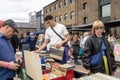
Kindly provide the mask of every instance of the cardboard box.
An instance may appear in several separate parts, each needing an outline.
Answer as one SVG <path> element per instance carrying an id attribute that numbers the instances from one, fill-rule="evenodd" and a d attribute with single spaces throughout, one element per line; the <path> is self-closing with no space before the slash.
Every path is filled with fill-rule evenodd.
<path id="1" fill-rule="evenodd" d="M 39 54 L 37 54 L 33 52 L 28 51 L 24 51 L 24 55 L 25 63 L 26 73 L 28 76 L 34 80 L 42 80 L 42 70 L 40 60 Z"/>

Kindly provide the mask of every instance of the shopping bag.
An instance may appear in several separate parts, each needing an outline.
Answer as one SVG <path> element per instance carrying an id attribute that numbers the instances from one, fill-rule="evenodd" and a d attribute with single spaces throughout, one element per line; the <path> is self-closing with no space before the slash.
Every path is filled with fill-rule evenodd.
<path id="1" fill-rule="evenodd" d="M 78 53 L 79 56 L 82 56 L 83 52 L 83 50 L 81 46 Z"/>

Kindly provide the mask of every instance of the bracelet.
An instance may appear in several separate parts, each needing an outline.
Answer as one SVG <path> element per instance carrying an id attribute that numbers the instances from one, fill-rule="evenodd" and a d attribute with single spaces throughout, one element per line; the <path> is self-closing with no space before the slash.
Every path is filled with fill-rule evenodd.
<path id="1" fill-rule="evenodd" d="M 8 68 L 9 64 L 10 63 L 6 62 L 5 61 L 4 68 Z"/>

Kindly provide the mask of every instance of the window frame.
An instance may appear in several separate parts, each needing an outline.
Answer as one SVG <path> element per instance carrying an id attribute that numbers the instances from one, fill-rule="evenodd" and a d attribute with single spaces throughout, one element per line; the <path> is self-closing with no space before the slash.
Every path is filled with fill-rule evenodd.
<path id="1" fill-rule="evenodd" d="M 63 18 L 63 16 L 61 14 L 59 17 L 59 21 L 61 22 Z"/>
<path id="2" fill-rule="evenodd" d="M 88 17 L 84 17 L 83 19 L 83 23 L 86 24 L 88 23 Z"/>
<path id="3" fill-rule="evenodd" d="M 62 8 L 63 3 L 64 2 L 60 1 L 59 6 L 59 8 Z"/>
<path id="4" fill-rule="evenodd" d="M 74 3 L 76 1 L 74 0 L 70 0 L 70 3 Z"/>
<path id="5" fill-rule="evenodd" d="M 68 6 L 68 0 L 64 0 L 64 6 Z"/>
<path id="6" fill-rule="evenodd" d="M 70 19 L 72 19 L 72 21 L 75 17 L 75 12 L 73 10 L 70 14 Z"/>
<path id="7" fill-rule="evenodd" d="M 64 17 L 65 21 L 68 21 L 69 20 L 68 16 L 69 18 L 68 13 L 67 14 L 66 12 Z"/>
<path id="8" fill-rule="evenodd" d="M 84 2 L 83 5 L 83 10 L 87 10 L 88 6 L 87 7 L 87 2 Z"/>
<path id="9" fill-rule="evenodd" d="M 101 8 L 101 16 L 102 18 L 111 16 L 111 4 L 110 3 L 108 4 L 103 5 L 99 8 Z M 108 8 L 103 10 L 103 8 L 104 8 L 108 6 L 110 7 Z M 105 13 L 106 11 L 107 15 Z M 110 11 L 108 11 L 108 10 L 109 10 Z M 109 12 L 109 15 L 108 13 Z"/>

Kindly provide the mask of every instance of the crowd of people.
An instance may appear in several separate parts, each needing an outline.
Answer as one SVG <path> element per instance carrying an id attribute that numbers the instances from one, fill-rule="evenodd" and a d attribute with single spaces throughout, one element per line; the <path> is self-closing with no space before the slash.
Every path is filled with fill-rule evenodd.
<path id="1" fill-rule="evenodd" d="M 13 80 L 13 78 L 15 75 L 15 70 L 17 70 L 20 66 L 20 65 L 15 63 L 16 59 L 21 61 L 19 62 L 23 63 L 22 62 L 21 58 L 15 58 L 15 54 L 17 51 L 21 51 L 24 49 L 25 49 L 36 52 L 37 53 L 43 50 L 49 51 L 50 50 L 50 46 L 54 46 L 58 49 L 62 47 L 64 47 L 64 52 L 62 61 L 58 60 L 54 60 L 62 64 L 64 64 L 70 61 L 71 56 L 73 56 L 74 62 L 74 64 L 81 65 L 83 65 L 86 69 L 91 71 L 93 73 L 99 72 L 104 73 L 110 75 L 114 75 L 114 73 L 117 67 L 116 67 L 114 55 L 113 54 L 114 44 L 116 40 L 114 36 L 114 34 L 110 34 L 107 38 L 103 33 L 105 33 L 105 27 L 102 21 L 98 20 L 93 23 L 92 28 L 92 32 L 84 32 L 84 34 L 82 35 L 75 33 L 69 34 L 68 30 L 66 29 L 65 25 L 55 22 L 55 21 L 52 15 L 49 15 L 45 17 L 45 22 L 49 27 L 44 31 L 43 31 L 38 35 L 37 35 L 33 32 L 25 32 L 18 38 L 17 34 L 18 32 L 15 22 L 13 20 L 9 19 L 5 21 L 0 21 L 1 22 L 0 25 L 1 26 L 0 31 L 0 80 Z M 79 61 L 79 55 L 82 62 L 81 64 Z M 98 62 L 96 62 L 98 57 Z"/>

